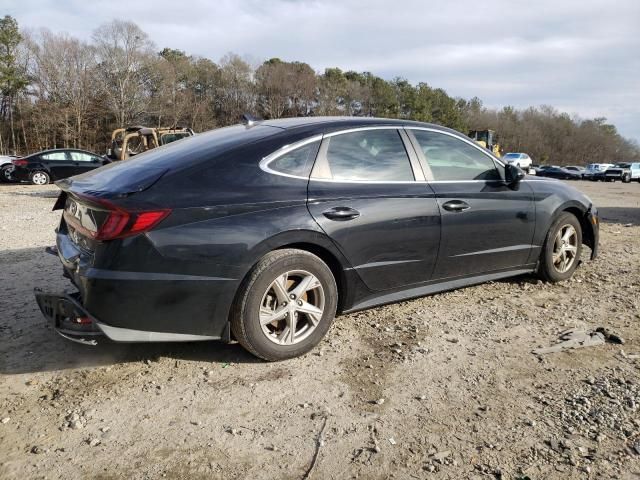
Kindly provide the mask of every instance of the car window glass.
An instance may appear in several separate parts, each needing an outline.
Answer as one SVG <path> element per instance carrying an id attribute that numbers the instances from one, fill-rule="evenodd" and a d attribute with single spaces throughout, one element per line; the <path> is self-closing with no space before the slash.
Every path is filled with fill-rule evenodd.
<path id="1" fill-rule="evenodd" d="M 269 168 L 275 171 L 291 175 L 306 177 L 309 176 L 319 145 L 319 140 L 300 147 L 280 156 L 273 161 L 269 163 Z"/>
<path id="2" fill-rule="evenodd" d="M 84 161 L 88 162 L 93 161 L 96 159 L 92 155 L 81 152 L 70 152 L 71 157 L 73 161 Z"/>
<path id="3" fill-rule="evenodd" d="M 448 135 L 436 132 L 420 130 L 412 130 L 424 154 L 435 180 L 448 181 L 473 180 L 497 180 L 501 178 L 492 159 L 479 149 L 458 138 Z"/>
<path id="4" fill-rule="evenodd" d="M 44 159 L 49 160 L 67 160 L 65 152 L 52 152 L 47 154 L 43 154 L 41 157 Z"/>
<path id="5" fill-rule="evenodd" d="M 332 178 L 336 180 L 403 181 L 413 181 L 414 177 L 410 162 L 399 132 L 394 129 L 380 129 L 354 132 L 337 135 L 330 138 L 326 154 L 328 167 Z"/>

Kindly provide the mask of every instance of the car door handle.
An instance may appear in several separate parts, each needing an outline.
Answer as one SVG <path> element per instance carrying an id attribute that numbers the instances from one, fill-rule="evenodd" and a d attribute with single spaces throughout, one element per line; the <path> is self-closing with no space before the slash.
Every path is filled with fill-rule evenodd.
<path id="1" fill-rule="evenodd" d="M 463 201 L 459 200 L 452 200 L 447 202 L 442 205 L 445 210 L 457 212 L 468 210 L 470 207 L 470 205 Z"/>
<path id="2" fill-rule="evenodd" d="M 352 208 L 348 207 L 334 207 L 330 209 L 323 212 L 323 215 L 330 220 L 343 221 L 354 219 L 360 217 L 360 212 Z"/>

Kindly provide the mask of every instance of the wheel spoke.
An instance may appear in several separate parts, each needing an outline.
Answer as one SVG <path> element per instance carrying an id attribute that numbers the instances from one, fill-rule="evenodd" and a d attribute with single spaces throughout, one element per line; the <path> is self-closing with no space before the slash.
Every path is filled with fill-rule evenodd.
<path id="1" fill-rule="evenodd" d="M 566 245 L 564 248 L 565 251 L 568 252 L 572 253 L 574 256 L 577 252 L 577 247 L 573 245 Z"/>
<path id="2" fill-rule="evenodd" d="M 562 241 L 566 242 L 568 243 L 571 237 L 574 235 L 575 231 L 572 226 L 568 226 L 565 231 L 565 232 L 562 236 Z"/>
<path id="3" fill-rule="evenodd" d="M 297 307 L 297 311 L 306 315 L 313 324 L 314 326 L 318 324 L 321 319 L 323 314 L 323 310 L 307 302 L 302 302 L 302 305 Z"/>
<path id="4" fill-rule="evenodd" d="M 298 298 L 304 295 L 308 291 L 318 287 L 320 283 L 317 278 L 313 275 L 309 274 L 310 275 L 305 276 L 291 293 Z"/>
<path id="5" fill-rule="evenodd" d="M 273 289 L 279 302 L 287 302 L 289 298 L 288 291 L 287 293 L 287 288 L 288 274 L 285 273 L 274 280 L 271 286 Z"/>
<path id="6" fill-rule="evenodd" d="M 566 254 L 566 252 L 567 251 L 563 250 L 562 255 L 562 259 L 561 268 L 562 272 L 565 272 L 568 268 L 569 258 Z"/>
<path id="7" fill-rule="evenodd" d="M 280 343 L 285 344 L 289 343 L 290 344 L 291 342 L 287 341 L 291 331 L 288 325 L 283 329 L 283 330 L 277 337 L 277 341 Z"/>
<path id="8" fill-rule="evenodd" d="M 280 320 L 285 317 L 288 310 L 286 306 L 285 306 L 273 311 L 264 307 L 260 309 L 260 321 L 261 325 L 266 325 L 274 322 L 275 321 Z"/>

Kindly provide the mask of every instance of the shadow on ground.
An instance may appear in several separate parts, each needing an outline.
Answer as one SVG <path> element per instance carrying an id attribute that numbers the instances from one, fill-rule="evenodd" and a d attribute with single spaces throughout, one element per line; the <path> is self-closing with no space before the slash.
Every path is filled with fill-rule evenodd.
<path id="1" fill-rule="evenodd" d="M 601 222 L 612 223 L 620 223 L 624 224 L 631 223 L 635 225 L 640 225 L 640 208 L 624 207 L 599 207 L 598 210 Z"/>
<path id="2" fill-rule="evenodd" d="M 62 277 L 62 271 L 58 257 L 44 253 L 43 247 L 25 249 L 0 251 L 0 351 L 0 374 L 16 374 L 60 370 L 71 368 L 85 368 L 156 359 L 160 357 L 169 357 L 178 360 L 224 363 L 249 363 L 261 361 L 247 353 L 239 344 L 226 344 L 220 341 L 194 342 L 190 343 L 124 344 L 112 342 L 105 338 L 97 346 L 80 345 L 60 337 L 38 309 L 33 294 L 34 287 L 40 287 L 50 291 L 76 291 L 72 284 Z"/>

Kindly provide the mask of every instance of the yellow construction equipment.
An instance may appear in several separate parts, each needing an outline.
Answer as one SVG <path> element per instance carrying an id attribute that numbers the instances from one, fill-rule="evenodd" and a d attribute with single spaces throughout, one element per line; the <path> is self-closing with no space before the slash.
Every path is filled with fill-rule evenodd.
<path id="1" fill-rule="evenodd" d="M 469 137 L 476 141 L 480 145 L 488 149 L 495 155 L 499 158 L 501 156 L 500 151 L 500 145 L 497 143 L 495 131 L 488 129 L 484 130 L 473 130 L 469 132 Z"/>

